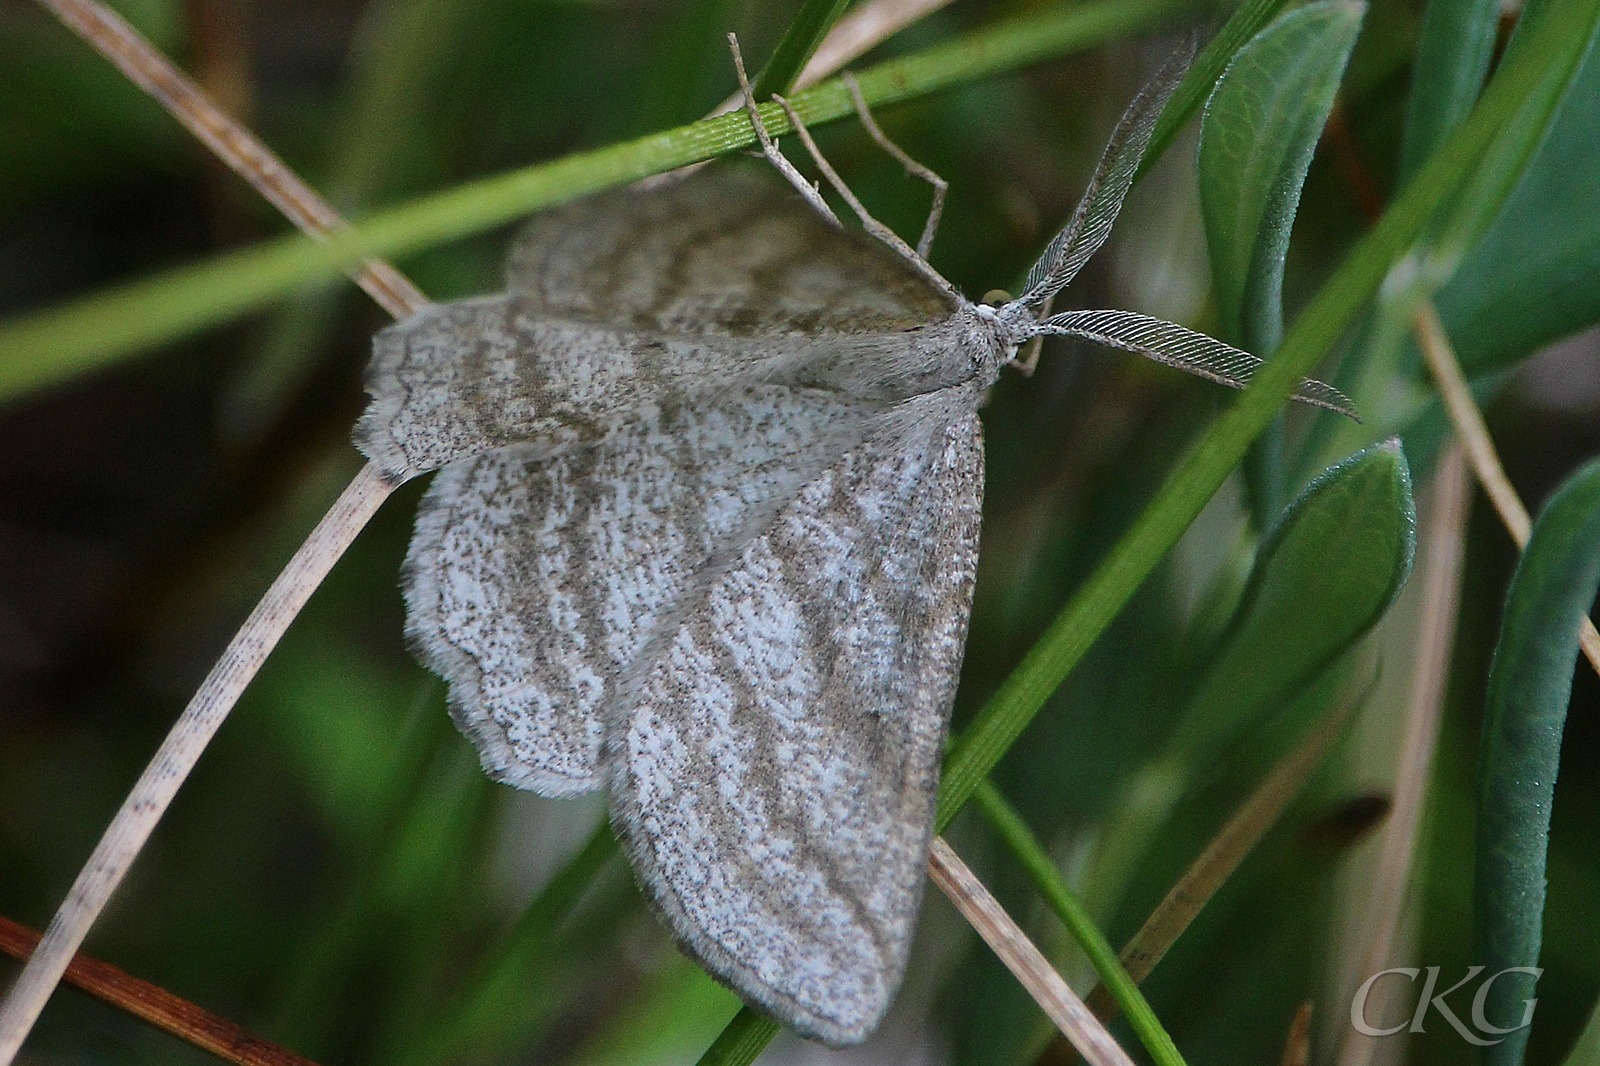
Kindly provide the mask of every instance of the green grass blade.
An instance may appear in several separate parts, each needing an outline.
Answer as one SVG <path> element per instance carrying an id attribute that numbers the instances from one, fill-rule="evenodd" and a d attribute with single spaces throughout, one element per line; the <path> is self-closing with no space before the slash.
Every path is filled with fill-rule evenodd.
<path id="1" fill-rule="evenodd" d="M 1294 324 L 1275 358 L 1261 370 L 1251 386 L 1180 461 L 1158 495 L 993 696 L 947 757 L 936 825 L 946 826 L 1026 727 L 1042 705 L 1195 518 L 1298 383 L 1341 335 L 1396 262 L 1408 251 L 1444 201 L 1465 180 L 1503 127 L 1540 83 L 1549 66 L 1574 66 L 1595 25 L 1596 0 L 1567 0 L 1537 27 L 1537 45 L 1501 67 L 1471 117 L 1435 154 L 1375 226 L 1362 239 Z"/>
<path id="2" fill-rule="evenodd" d="M 780 40 L 771 58 L 754 80 L 752 94 L 756 100 L 765 100 L 776 94 L 787 94 L 803 69 L 848 4 L 850 0 L 803 0 L 800 9 Z"/>
<path id="3" fill-rule="evenodd" d="M 1480 206 L 1464 200 L 1463 220 L 1445 234 L 1452 251 L 1472 242 L 1449 284 L 1438 294 L 1438 307 L 1468 372 L 1474 376 L 1506 369 L 1540 347 L 1600 320 L 1600 290 L 1589 282 L 1600 265 L 1600 187 L 1588 179 L 1594 167 L 1594 146 L 1600 136 L 1600 58 L 1591 42 L 1589 54 L 1570 85 L 1553 86 L 1560 107 L 1529 115 L 1522 125 L 1524 136 L 1506 148 L 1500 196 Z M 1492 171 L 1482 178 L 1487 186 L 1497 177 Z"/>
<path id="4" fill-rule="evenodd" d="M 1031 882 L 1051 906 L 1090 961 L 1098 975 L 1158 1066 L 1185 1066 L 1183 1058 L 1131 976 L 1127 973 L 1109 942 L 1105 939 L 1023 819 L 990 781 L 983 781 L 975 792 L 974 802 L 1024 868 Z"/>
<path id="5" fill-rule="evenodd" d="M 779 1032 L 779 1025 L 744 1005 L 698 1061 L 698 1066 L 749 1066 Z"/>
<path id="6" fill-rule="evenodd" d="M 1516 1066 L 1522 1062 L 1530 1029 L 1521 1026 L 1525 1002 L 1534 999 L 1535 977 L 1525 973 L 1498 975 L 1514 967 L 1538 967 L 1544 906 L 1548 834 L 1563 731 L 1578 649 L 1578 626 L 1600 590 L 1600 464 L 1598 460 L 1581 469 L 1556 492 L 1540 513 L 1510 586 L 1488 685 L 1479 771 L 1475 920 L 1488 993 L 1484 1017 L 1501 1031 L 1517 1026 L 1502 1041 L 1484 1049 L 1485 1066 Z"/>
<path id="7" fill-rule="evenodd" d="M 1416 49 L 1407 115 L 1402 137 L 1399 172 L 1402 180 L 1408 179 L 1469 112 L 1485 81 L 1496 38 L 1501 5 L 1498 0 L 1430 0 L 1426 7 Z"/>
<path id="8" fill-rule="evenodd" d="M 311 281 L 333 277 L 366 259 L 400 256 L 491 229 L 536 210 L 752 145 L 755 138 L 746 115 L 732 114 L 479 180 L 384 212 L 323 243 L 294 235 L 120 286 L 0 325 L 0 403 L 243 315 Z M 874 106 L 910 99 L 1022 67 L 1051 55 L 1088 48 L 1146 30 L 1183 8 L 1188 0 L 1105 0 L 1101 3 L 1057 6 L 996 25 L 944 45 L 875 66 L 857 77 L 866 100 Z M 798 95 L 791 101 L 803 121 L 812 126 L 855 113 L 848 91 L 835 79 Z M 776 104 L 766 104 L 761 117 L 775 136 L 791 131 L 786 117 Z"/>

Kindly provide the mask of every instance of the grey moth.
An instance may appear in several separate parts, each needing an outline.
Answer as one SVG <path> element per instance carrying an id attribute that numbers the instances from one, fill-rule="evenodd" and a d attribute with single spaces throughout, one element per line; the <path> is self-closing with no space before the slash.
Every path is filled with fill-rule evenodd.
<path id="1" fill-rule="evenodd" d="M 376 335 L 357 445 L 393 481 L 437 471 L 420 509 L 404 573 L 408 634 L 424 663 L 448 680 L 452 713 L 493 778 L 555 797 L 605 789 L 615 829 L 643 890 L 687 952 L 749 1002 L 804 1035 L 840 1045 L 861 1041 L 878 1025 L 900 982 L 922 893 L 941 758 L 972 602 L 984 479 L 979 403 L 1024 342 L 1045 333 L 1090 338 L 1241 388 L 1260 360 L 1181 326 L 1125 311 L 1041 312 L 1105 241 L 1164 102 L 1183 70 L 1179 60 L 1124 115 L 1077 212 L 1032 268 L 1022 295 L 999 306 L 971 303 L 921 260 L 831 225 L 789 190 L 747 174 L 711 169 L 665 188 L 619 190 L 534 217 L 514 244 L 503 293 L 428 308 Z M 1329 386 L 1306 380 L 1295 398 L 1348 414 L 1348 402 Z"/>

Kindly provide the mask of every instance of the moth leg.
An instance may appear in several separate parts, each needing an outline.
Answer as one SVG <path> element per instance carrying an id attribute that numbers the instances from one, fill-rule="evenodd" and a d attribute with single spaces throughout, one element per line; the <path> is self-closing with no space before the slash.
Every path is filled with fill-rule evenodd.
<path id="1" fill-rule="evenodd" d="M 1042 333 L 1033 337 L 1011 365 L 1025 377 L 1031 377 L 1036 369 L 1041 354 L 1044 335 Z M 1042 320 L 1050 315 L 1055 296 L 1051 295 L 1045 299 L 1036 314 L 1038 319 Z"/>
<path id="2" fill-rule="evenodd" d="M 933 269 L 922 256 L 891 229 L 872 216 L 823 155 L 793 107 L 784 97 L 775 94 L 774 99 L 784 110 L 801 141 L 828 182 L 846 202 L 857 216 L 866 232 L 886 245 L 907 261 L 910 265 L 942 291 L 955 295 L 954 287 Z"/>
<path id="3" fill-rule="evenodd" d="M 852 98 L 860 121 L 873 140 L 885 151 L 901 163 L 909 175 L 927 181 L 933 189 L 933 199 L 925 226 L 916 248 L 917 255 L 926 260 L 941 218 L 948 187 L 948 183 L 929 168 L 914 159 L 884 134 L 876 122 L 854 76 L 847 71 L 840 75 Z"/>
<path id="4" fill-rule="evenodd" d="M 735 33 L 729 32 L 728 39 L 745 108 L 765 156 L 815 210 L 836 227 L 842 226 L 839 220 L 826 203 L 817 188 L 808 182 L 782 153 L 766 129 L 757 111 Z"/>

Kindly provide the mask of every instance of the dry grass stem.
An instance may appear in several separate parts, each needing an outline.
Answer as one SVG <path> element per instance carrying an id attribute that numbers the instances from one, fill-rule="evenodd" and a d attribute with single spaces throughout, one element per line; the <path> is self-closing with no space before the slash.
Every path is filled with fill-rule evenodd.
<path id="1" fill-rule="evenodd" d="M 65 982 L 192 1045 L 239 1066 L 317 1066 L 311 1060 L 251 1034 L 243 1028 L 149 982 L 136 978 L 105 962 L 80 954 L 73 957 L 64 974 Z M 40 933 L 0 916 L 0 952 L 21 960 L 29 959 L 40 939 Z"/>
<path id="2" fill-rule="evenodd" d="M 892 35 L 948 4 L 951 0 L 868 0 L 840 19 L 819 46 L 796 80 L 793 91 L 797 92 L 816 84 L 861 56 Z"/>
<path id="3" fill-rule="evenodd" d="M 825 38 L 797 78 L 790 92 L 799 92 L 820 82 L 889 37 L 929 14 L 948 4 L 952 0 L 869 0 L 839 20 Z M 743 105 L 743 94 L 736 91 L 709 113 L 708 117 L 729 113 Z M 680 171 L 691 171 L 705 164 L 694 164 Z"/>
<path id="4" fill-rule="evenodd" d="M 1413 324 L 1419 343 L 1458 436 L 1464 444 L 1476 477 L 1519 549 L 1525 548 L 1531 532 L 1531 519 L 1528 511 L 1506 475 L 1480 410 L 1471 392 L 1443 325 L 1432 302 L 1422 301 L 1414 314 Z M 1600 674 L 1600 632 L 1591 619 L 1584 617 L 1580 629 L 1580 644 L 1593 669 Z"/>
<path id="5" fill-rule="evenodd" d="M 267 591 L 223 653 L 112 820 L 13 988 L 0 1006 L 0 1066 L 9 1065 L 91 927 L 215 733 L 292 620 L 393 489 L 370 464 L 354 478 Z M 121 17 L 93 0 L 39 0 L 42 4 L 148 93 L 300 229 L 320 238 L 348 224 L 260 141 L 228 115 Z M 407 316 L 429 303 L 412 282 L 386 263 L 373 260 L 354 276 L 363 289 L 396 318 Z"/>
<path id="6" fill-rule="evenodd" d="M 198 86 L 120 16 L 95 0 L 38 0 L 46 8 L 122 71 L 129 79 L 154 98 L 228 166 L 241 176 L 296 226 L 313 237 L 323 238 L 348 225 L 334 209 L 295 175 L 268 147 L 216 105 Z M 407 278 L 385 262 L 371 261 L 353 277 L 375 301 L 398 320 L 427 304 L 426 298 Z"/>
<path id="7" fill-rule="evenodd" d="M 1368 910 L 1361 928 L 1365 950 L 1360 957 L 1358 976 L 1365 978 L 1389 966 L 1413 865 L 1443 706 L 1456 627 L 1464 556 L 1465 529 L 1472 488 L 1462 444 L 1458 440 L 1445 452 L 1434 479 L 1433 500 L 1423 555 L 1425 578 L 1418 648 L 1408 700 L 1407 720 L 1390 814 L 1375 875 L 1368 894 Z M 1378 1040 L 1344 1028 L 1338 1066 L 1367 1066 L 1377 1049 Z M 1371 1017 L 1382 1017 L 1389 984 L 1380 981 L 1372 989 L 1367 1009 Z"/>
<path id="8" fill-rule="evenodd" d="M 1308 1000 L 1299 1005 L 1292 1019 L 1281 1060 L 1282 1066 L 1309 1066 L 1311 1059 L 1311 1025 L 1313 1013 L 1313 1003 Z"/>
<path id="9" fill-rule="evenodd" d="M 81 942 L 238 698 L 310 596 L 393 489 L 370 464 L 363 467 L 290 560 L 230 642 L 123 803 L 52 920 L 40 944 L 0 1008 L 0 1066 L 9 1066 Z"/>
<path id="10" fill-rule="evenodd" d="M 1202 853 L 1175 884 L 1120 953 L 1119 959 L 1133 981 L 1140 984 L 1276 821 L 1305 784 L 1348 721 L 1359 701 L 1353 697 L 1324 718 L 1298 746 L 1286 755 L 1212 839 Z M 1116 1003 L 1104 985 L 1097 985 L 1088 998 L 1089 1009 L 1100 1019 L 1107 1022 L 1117 1011 Z"/>
<path id="11" fill-rule="evenodd" d="M 983 885 L 941 837 L 935 838 L 929 860 L 930 877 L 1014 975 L 1090 1066 L 1131 1066 L 1133 1062 Z"/>

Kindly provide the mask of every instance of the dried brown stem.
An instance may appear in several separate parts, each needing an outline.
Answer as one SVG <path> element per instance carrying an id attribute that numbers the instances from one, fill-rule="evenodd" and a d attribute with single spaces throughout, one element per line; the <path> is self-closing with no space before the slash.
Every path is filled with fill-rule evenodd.
<path id="1" fill-rule="evenodd" d="M 67 967 L 63 977 L 67 983 L 190 1044 L 238 1066 L 317 1066 L 313 1061 L 256 1036 L 241 1027 L 151 983 L 132 976 L 117 967 L 82 954 L 76 954 Z M 0 915 L 0 952 L 25 961 L 32 955 L 41 937 L 40 933 Z"/>
<path id="2" fill-rule="evenodd" d="M 1311 1059 L 1311 1025 L 1313 1014 L 1313 1002 L 1308 1000 L 1299 1005 L 1293 1017 L 1286 1039 L 1283 1054 L 1280 1061 L 1283 1066 L 1309 1066 Z"/>
<path id="3" fill-rule="evenodd" d="M 370 463 L 357 474 L 282 571 L 228 645 L 117 812 L 0 1008 L 0 1066 L 9 1066 L 89 930 L 218 729 L 300 609 L 394 488 Z M 325 237 L 348 224 L 262 143 L 229 116 L 126 21 L 94 0 L 39 0 L 48 9 L 161 104 L 298 227 L 314 237 Z M 354 280 L 397 319 L 427 306 L 427 299 L 408 279 L 386 263 L 371 260 Z"/>
<path id="4" fill-rule="evenodd" d="M 855 8 L 837 22 L 797 78 L 792 91 L 797 92 L 816 84 L 864 54 L 895 33 L 948 4 L 951 0 L 871 0 Z"/>
<path id="5" fill-rule="evenodd" d="M 1413 324 L 1418 340 L 1457 434 L 1465 447 L 1473 472 L 1519 549 L 1525 547 L 1531 532 L 1531 519 L 1527 509 L 1507 477 L 1485 423 L 1432 301 L 1423 300 L 1414 313 Z M 1580 630 L 1580 641 L 1584 654 L 1595 671 L 1600 674 L 1600 635 L 1591 619 L 1584 617 Z"/>
<path id="6" fill-rule="evenodd" d="M 1299 746 L 1286 755 L 1225 824 L 1159 904 L 1120 953 L 1119 959 L 1134 982 L 1142 982 L 1277 820 L 1320 763 L 1325 753 L 1346 725 L 1358 702 L 1354 697 L 1325 717 Z M 1116 1012 L 1116 1003 L 1103 985 L 1097 985 L 1088 998 L 1089 1009 L 1100 1019 L 1109 1020 Z"/>
<path id="7" fill-rule="evenodd" d="M 1362 953 L 1359 974 L 1366 978 L 1389 965 L 1414 862 L 1423 809 L 1442 714 L 1457 620 L 1464 558 L 1465 528 L 1471 496 L 1471 482 L 1462 445 L 1458 440 L 1445 452 L 1434 478 L 1434 496 L 1423 554 L 1425 573 L 1419 645 L 1411 682 L 1406 725 L 1391 810 L 1375 875 L 1367 894 L 1368 910 L 1361 928 L 1366 947 Z M 1339 1066 L 1367 1066 L 1378 1048 L 1378 1040 L 1345 1028 L 1338 1060 Z M 1381 1017 L 1390 985 L 1380 981 L 1371 991 L 1367 1007 L 1370 1016 Z"/>
<path id="8" fill-rule="evenodd" d="M 92 925 L 236 701 L 318 585 L 393 489 L 370 463 L 361 470 L 280 573 L 228 645 L 121 806 L 53 918 L 40 944 L 0 1008 L 0 1064 L 9 1064 Z"/>
<path id="9" fill-rule="evenodd" d="M 935 838 L 928 863 L 931 878 L 1004 963 L 1090 1066 L 1132 1066 L 1132 1061 L 979 880 L 942 838 Z"/>
<path id="10" fill-rule="evenodd" d="M 227 165 L 247 181 L 294 224 L 309 235 L 322 239 L 348 226 L 335 210 L 294 174 L 268 147 L 216 105 L 199 87 L 120 16 L 95 0 L 38 0 L 46 8 L 121 70 L 127 77 L 156 100 Z M 426 305 L 426 297 L 406 278 L 385 262 L 369 261 L 354 277 L 358 284 L 395 318 L 403 318 Z"/>

